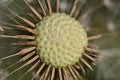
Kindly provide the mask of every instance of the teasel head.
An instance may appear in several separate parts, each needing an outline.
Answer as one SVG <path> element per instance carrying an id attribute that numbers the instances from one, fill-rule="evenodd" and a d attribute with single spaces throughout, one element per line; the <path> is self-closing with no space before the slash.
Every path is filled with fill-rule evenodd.
<path id="1" fill-rule="evenodd" d="M 67 13 L 61 9 L 60 4 L 60 0 L 54 0 L 54 4 L 53 6 L 52 0 L 35 0 L 32 2 L 26 1 L 28 0 L 23 0 L 27 8 L 24 9 L 20 14 L 15 12 L 9 6 L 5 6 L 5 7 L 10 13 L 14 15 L 13 17 L 9 16 L 9 14 L 7 15 L 10 20 L 7 24 L 13 27 L 7 28 L 2 26 L 0 27 L 0 31 L 5 33 L 0 35 L 0 38 L 7 38 L 8 40 L 11 38 L 19 40 L 18 42 L 9 43 L 13 46 L 23 46 L 20 51 L 17 52 L 11 55 L 1 58 L 0 60 L 5 60 L 9 58 L 18 57 L 19 57 L 19 60 L 15 63 L 5 68 L 5 70 L 6 70 L 15 66 L 21 63 L 23 63 L 21 66 L 11 72 L 5 77 L 2 80 L 6 79 L 14 73 L 21 70 L 21 69 L 27 67 L 25 66 L 30 66 L 28 70 L 22 75 L 20 76 L 18 80 L 22 79 L 24 76 L 33 71 L 36 73 L 32 76 L 31 80 L 33 80 L 37 77 L 41 80 L 71 80 L 69 76 L 73 76 L 72 77 L 73 80 L 78 80 L 78 76 L 79 77 L 84 74 L 85 76 L 85 67 L 89 68 L 92 72 L 93 70 L 91 64 L 95 65 L 97 60 L 97 59 L 100 55 L 97 51 L 93 50 L 94 46 L 89 43 L 91 41 L 100 37 L 101 35 L 87 37 L 87 28 L 83 27 L 80 22 L 80 21 L 84 15 L 81 16 L 79 13 L 80 12 L 80 8 L 78 7 L 79 3 L 78 5 L 79 0 L 74 0 L 74 2 L 69 13 Z M 22 31 L 24 32 L 20 32 L 20 34 L 13 35 L 9 35 L 6 31 L 7 30 L 12 29 L 14 31 L 13 29 L 17 29 Z M 37 7 L 32 5 L 34 2 L 37 3 Z M 16 4 L 18 7 L 22 9 L 20 4 Z M 3 21 L 2 21 L 4 25 L 7 22 Z"/>

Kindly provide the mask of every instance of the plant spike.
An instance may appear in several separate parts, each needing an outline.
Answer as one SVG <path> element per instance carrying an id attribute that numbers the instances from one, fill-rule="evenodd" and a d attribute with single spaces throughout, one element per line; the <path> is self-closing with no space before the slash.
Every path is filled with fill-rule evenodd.
<path id="1" fill-rule="evenodd" d="M 47 15 L 45 9 L 42 4 L 40 0 L 37 0 L 38 3 L 42 11 L 44 16 L 46 16 Z"/>
<path id="2" fill-rule="evenodd" d="M 42 17 L 38 11 L 34 8 L 25 0 L 24 1 L 33 13 L 34 13 L 41 21 Z"/>
<path id="3" fill-rule="evenodd" d="M 56 0 L 56 12 L 59 12 L 60 2 L 60 0 Z"/>
<path id="4" fill-rule="evenodd" d="M 46 2 L 47 7 L 48 7 L 49 14 L 51 17 L 52 13 L 52 9 L 51 5 L 50 0 L 45 0 Z"/>
<path id="5" fill-rule="evenodd" d="M 27 70 L 18 80 L 20 80 L 26 75 L 33 70 L 39 65 L 40 61 L 39 59 L 38 61 Z"/>
<path id="6" fill-rule="evenodd" d="M 34 28 L 35 26 L 35 24 L 27 19 L 23 17 L 21 17 L 21 16 L 17 14 L 9 8 L 7 7 L 6 7 L 9 11 L 17 17 L 22 20 L 29 25 Z"/>
<path id="7" fill-rule="evenodd" d="M 70 15 L 72 17 L 76 9 L 76 5 L 78 2 L 78 0 L 75 0 L 73 6 L 71 10 Z"/>

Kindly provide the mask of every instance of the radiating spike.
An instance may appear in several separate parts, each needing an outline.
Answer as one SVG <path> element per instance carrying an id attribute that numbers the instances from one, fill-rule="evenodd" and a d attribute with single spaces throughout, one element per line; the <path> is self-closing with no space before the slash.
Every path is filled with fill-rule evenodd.
<path id="1" fill-rule="evenodd" d="M 84 59 L 80 58 L 80 62 L 81 60 L 92 72 L 93 70 L 93 69 Z"/>
<path id="2" fill-rule="evenodd" d="M 59 12 L 60 2 L 60 0 L 56 0 L 56 12 Z"/>
<path id="3" fill-rule="evenodd" d="M 29 25 L 34 28 L 35 27 L 37 26 L 32 22 L 27 19 L 22 17 L 18 15 L 15 15 L 22 20 Z"/>
<path id="4" fill-rule="evenodd" d="M 16 24 L 17 27 L 25 30 L 33 34 L 38 35 L 38 32 L 33 29 L 29 28 L 25 26 L 21 26 L 19 25 L 17 26 Z"/>
<path id="5" fill-rule="evenodd" d="M 76 64 L 72 66 L 76 67 L 74 68 L 80 69 L 80 67 Z"/>
<path id="6" fill-rule="evenodd" d="M 29 47 L 25 48 L 19 51 L 18 53 L 4 57 L 0 59 L 0 60 L 4 60 L 18 55 L 23 55 L 35 49 L 35 47 L 30 47 L 28 48 Z"/>
<path id="7" fill-rule="evenodd" d="M 80 21 L 87 17 L 91 12 L 91 9 L 88 10 L 83 14 L 78 17 L 79 22 Z"/>
<path id="8" fill-rule="evenodd" d="M 78 8 L 74 14 L 74 18 L 78 18 L 78 17 L 80 13 L 80 9 L 85 5 L 86 1 L 87 0 L 85 0 L 81 3 L 83 4 L 80 4 Z"/>
<path id="9" fill-rule="evenodd" d="M 85 46 L 85 50 L 87 50 L 87 51 L 92 53 L 96 55 L 96 57 L 100 56 L 100 53 L 97 52 L 90 48 L 86 47 Z"/>
<path id="10" fill-rule="evenodd" d="M 80 10 L 80 8 L 79 8 L 74 12 L 73 17 L 76 18 L 77 18 L 79 14 Z"/>
<path id="11" fill-rule="evenodd" d="M 64 80 L 69 80 L 69 77 L 68 77 L 66 69 L 63 67 L 62 69 L 64 74 L 63 77 L 64 75 Z"/>
<path id="12" fill-rule="evenodd" d="M 25 0 L 24 1 L 33 13 L 34 13 L 41 21 L 42 17 L 38 11 L 34 8 Z"/>
<path id="13" fill-rule="evenodd" d="M 4 71 L 5 71 L 14 66 L 20 63 L 20 61 L 17 62 L 5 68 L 4 67 Z"/>
<path id="14" fill-rule="evenodd" d="M 87 32 L 89 32 L 91 28 L 89 26 L 85 26 L 87 27 L 84 27 L 84 30 Z"/>
<path id="15" fill-rule="evenodd" d="M 48 79 L 49 80 L 50 80 L 51 76 L 49 74 Z"/>
<path id="16" fill-rule="evenodd" d="M 31 68 L 26 71 L 18 80 L 20 80 L 26 75 L 30 72 L 32 71 L 39 65 L 40 61 L 39 59 L 32 67 L 31 65 Z"/>
<path id="17" fill-rule="evenodd" d="M 4 31 L 6 30 L 4 29 L 13 30 L 13 28 L 9 27 L 3 26 Z"/>
<path id="18" fill-rule="evenodd" d="M 90 56 L 86 53 L 83 53 L 83 55 L 87 57 L 89 59 L 95 63 L 97 63 L 95 59 Z"/>
<path id="19" fill-rule="evenodd" d="M 0 37 L 7 38 L 20 39 L 26 39 L 24 40 L 31 39 L 35 39 L 35 37 L 34 36 L 24 35 L 17 35 L 13 36 L 5 35 L 0 35 Z"/>
<path id="20" fill-rule="evenodd" d="M 39 55 L 37 55 L 24 64 L 24 66 L 26 66 L 32 63 L 38 59 L 39 57 Z"/>
<path id="21" fill-rule="evenodd" d="M 5 27 L 3 28 L 10 29 L 12 28 L 24 30 L 36 35 L 38 35 L 38 32 L 31 28 L 29 28 L 25 26 L 24 26 L 18 22 L 19 23 L 16 23 L 20 25 L 17 25 L 5 22 L 6 21 L 2 21 L 2 23 L 12 26 L 11 28 Z M 12 17 L 11 16 L 11 18 L 12 18 Z M 13 17 L 13 19 L 14 19 L 14 18 Z M 15 22 L 15 21 L 14 20 L 14 22 Z"/>
<path id="22" fill-rule="evenodd" d="M 20 16 L 20 15 L 17 14 L 9 8 L 7 7 L 6 7 L 9 11 L 17 17 L 22 20 L 29 25 L 34 28 L 36 25 L 32 22 L 25 18 Z"/>
<path id="23" fill-rule="evenodd" d="M 78 0 L 75 0 L 73 6 L 71 10 L 70 15 L 72 17 L 75 11 L 77 6 Z"/>
<path id="24" fill-rule="evenodd" d="M 74 79 L 75 80 L 77 80 L 77 77 L 71 67 L 72 66 L 68 66 L 68 68 L 70 72 Z"/>
<path id="25" fill-rule="evenodd" d="M 98 49 L 100 47 L 94 44 L 90 43 L 89 43 L 88 46 L 90 48 Z"/>
<path id="26" fill-rule="evenodd" d="M 23 66 L 22 66 L 18 68 L 7 75 L 2 79 L 0 80 L 4 80 L 11 75 L 17 71 L 23 68 Z"/>
<path id="27" fill-rule="evenodd" d="M 49 11 L 49 14 L 51 17 L 52 13 L 52 9 L 51 5 L 50 0 L 45 0 Z"/>
<path id="28" fill-rule="evenodd" d="M 45 80 L 44 77 L 46 73 L 44 72 L 40 78 L 39 80 Z"/>
<path id="29" fill-rule="evenodd" d="M 14 55 L 10 55 L 2 58 L 0 60 L 4 60 L 18 55 L 20 54 L 12 54 Z"/>
<path id="30" fill-rule="evenodd" d="M 51 65 L 49 65 L 45 73 L 44 79 L 47 79 L 48 75 L 49 71 L 50 73 Z"/>
<path id="31" fill-rule="evenodd" d="M 8 67 L 3 70 L 6 70 L 18 64 L 23 61 L 25 61 L 30 58 L 30 57 L 34 55 L 35 51 L 34 51 L 29 54 L 20 59 L 19 61 L 14 64 L 9 66 L 10 67 Z"/>
<path id="32" fill-rule="evenodd" d="M 42 64 L 38 70 L 32 78 L 31 80 L 33 80 L 38 74 L 39 76 L 39 74 L 45 66 L 45 63 L 42 63 Z"/>
<path id="33" fill-rule="evenodd" d="M 4 70 L 6 70 L 18 64 L 23 61 L 25 61 L 35 54 L 35 51 L 34 51 L 30 53 L 25 56 L 15 63 L 5 68 Z"/>
<path id="34" fill-rule="evenodd" d="M 1 80 L 4 80 L 5 79 L 17 71 L 21 69 L 26 66 L 27 66 L 33 62 L 40 57 L 38 55 L 36 56 L 30 60 L 20 67 L 10 73 Z"/>
<path id="35" fill-rule="evenodd" d="M 33 51 L 31 52 L 23 57 L 23 58 L 20 59 L 20 63 L 22 61 L 25 61 L 32 57 L 34 54 L 35 56 L 35 51 Z"/>
<path id="36" fill-rule="evenodd" d="M 34 50 L 36 47 L 32 46 L 34 47 L 28 47 L 23 49 L 16 54 L 25 55 L 27 53 L 28 53 Z"/>
<path id="37" fill-rule="evenodd" d="M 38 20 L 31 14 L 26 11 L 23 11 L 23 12 L 36 21 Z M 17 6 L 22 10 L 23 9 L 20 5 L 16 3 L 15 5 Z"/>
<path id="38" fill-rule="evenodd" d="M 7 15 L 9 18 L 10 19 L 19 25 L 24 25 L 22 24 L 18 21 L 12 17 L 8 15 Z"/>
<path id="39" fill-rule="evenodd" d="M 0 35 L 0 37 L 7 38 L 19 38 L 16 36 L 12 36 L 4 35 Z"/>
<path id="40" fill-rule="evenodd" d="M 85 75 L 85 70 L 80 62 L 78 64 L 80 67 L 84 75 Z"/>
<path id="41" fill-rule="evenodd" d="M 99 57 L 100 56 L 96 53 L 85 50 L 87 51 L 84 52 L 95 59 Z"/>
<path id="42" fill-rule="evenodd" d="M 40 0 L 37 0 L 38 3 L 42 11 L 44 16 L 46 16 L 46 12 Z"/>
<path id="43" fill-rule="evenodd" d="M 98 39 L 102 37 L 102 35 L 96 35 L 88 37 L 88 40 L 94 40 Z"/>
<path id="44" fill-rule="evenodd" d="M 38 22 L 38 21 L 34 15 L 30 13 L 26 13 L 28 16 L 37 22 Z"/>
<path id="45" fill-rule="evenodd" d="M 61 69 L 62 68 L 58 67 L 59 79 L 62 80 L 63 80 L 62 75 Z"/>
<path id="46" fill-rule="evenodd" d="M 4 30 L 2 26 L 0 26 L 0 31 L 4 32 Z"/>
<path id="47" fill-rule="evenodd" d="M 52 67 L 52 71 L 50 80 L 54 80 L 55 73 L 55 69 L 56 68 Z"/>
<path id="48" fill-rule="evenodd" d="M 17 46 L 24 45 L 36 45 L 38 43 L 35 41 L 29 41 L 27 42 L 28 41 L 24 42 L 13 43 L 10 45 L 19 45 Z"/>
<path id="49" fill-rule="evenodd" d="M 20 39 L 32 39 L 32 40 L 36 38 L 34 36 L 26 35 L 18 35 L 16 36 Z"/>
<path id="50" fill-rule="evenodd" d="M 82 15 L 78 17 L 78 21 L 79 19 L 80 21 L 84 18 L 95 12 L 97 10 L 103 6 L 105 5 L 101 4 L 99 5 L 97 5 L 97 7 L 92 8 L 87 11 Z"/>
<path id="51" fill-rule="evenodd" d="M 79 74 L 77 70 L 72 66 L 70 67 L 72 68 L 76 75 L 77 76 L 79 76 Z"/>
<path id="52" fill-rule="evenodd" d="M 92 62 L 93 65 L 96 65 L 96 63 Z"/>

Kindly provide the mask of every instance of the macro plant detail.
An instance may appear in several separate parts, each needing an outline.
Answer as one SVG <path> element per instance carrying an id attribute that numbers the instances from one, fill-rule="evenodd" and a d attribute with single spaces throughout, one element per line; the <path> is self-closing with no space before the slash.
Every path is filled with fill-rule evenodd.
<path id="1" fill-rule="evenodd" d="M 32 4 L 32 2 L 28 2 L 27 0 L 23 0 L 28 8 L 23 11 L 23 12 L 27 14 L 23 16 L 22 13 L 20 14 L 15 13 L 14 11 L 7 6 L 6 5 L 6 9 L 10 11 L 16 17 L 9 17 L 14 24 L 9 22 L 8 26 L 9 25 L 13 27 L 11 28 L 16 28 L 22 30 L 24 34 L 20 34 L 12 35 L 6 34 L 0 35 L 0 38 L 6 38 L 10 39 L 11 38 L 15 39 L 19 39 L 20 41 L 16 43 L 11 43 L 11 45 L 18 46 L 25 46 L 21 50 L 14 54 L 1 58 L 0 60 L 4 60 L 10 58 L 19 56 L 20 60 L 16 62 L 17 63 L 11 65 L 4 69 L 6 70 L 22 62 L 26 62 L 25 63 L 13 71 L 9 73 L 6 77 L 3 78 L 3 80 L 7 78 L 13 74 L 14 73 L 25 67 L 31 65 L 29 64 L 33 64 L 18 80 L 22 79 L 22 78 L 30 72 L 36 70 L 36 71 L 31 80 L 34 80 L 37 76 L 41 80 L 58 80 L 56 79 L 63 80 L 72 80 L 68 77 L 71 75 L 74 80 L 78 80 L 78 76 L 79 77 L 83 74 L 85 74 L 85 71 L 84 66 L 88 67 L 92 72 L 94 70 L 93 69 L 90 64 L 92 63 L 94 66 L 97 62 L 96 61 L 97 59 L 100 55 L 97 51 L 93 50 L 93 46 L 89 44 L 89 41 L 99 38 L 101 36 L 93 36 L 87 37 L 87 32 L 86 28 L 82 27 L 82 26 L 79 21 L 79 18 L 76 17 L 80 17 L 79 13 L 79 9 L 77 6 L 77 4 L 79 0 L 75 0 L 69 13 L 63 12 L 62 11 L 60 7 L 60 0 L 55 0 L 55 11 L 52 7 L 52 3 L 51 5 L 52 0 L 44 0 L 45 4 L 40 0 L 34 0 L 38 5 L 40 7 L 36 8 L 30 4 Z M 1 32 L 5 31 L 3 27 L 1 25 L 0 30 Z M 27 13 L 27 10 L 31 10 L 29 11 Z"/>

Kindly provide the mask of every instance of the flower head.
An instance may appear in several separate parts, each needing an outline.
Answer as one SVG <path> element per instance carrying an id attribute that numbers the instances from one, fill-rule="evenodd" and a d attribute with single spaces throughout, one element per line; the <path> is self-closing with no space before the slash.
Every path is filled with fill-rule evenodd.
<path id="1" fill-rule="evenodd" d="M 6 68 L 7 69 L 12 67 L 22 62 L 26 62 L 18 68 L 7 75 L 3 80 L 12 74 L 21 69 L 32 64 L 34 64 L 18 79 L 21 79 L 30 72 L 36 69 L 37 67 L 37 70 L 32 78 L 32 80 L 39 75 L 41 80 L 45 79 L 46 80 L 58 80 L 56 79 L 65 80 L 69 80 L 69 75 L 71 75 L 73 79 L 77 80 L 77 79 L 81 74 L 85 74 L 84 65 L 93 71 L 93 69 L 90 64 L 91 63 L 95 64 L 97 59 L 99 55 L 99 53 L 93 50 L 91 46 L 89 45 L 88 40 L 91 40 L 97 38 L 95 37 L 87 37 L 87 33 L 75 16 L 79 15 L 77 7 L 78 0 L 74 0 L 74 1 L 73 5 L 69 14 L 65 13 L 60 10 L 60 0 L 55 0 L 55 5 L 56 7 L 54 11 L 51 4 L 52 0 L 45 0 L 46 6 L 45 8 L 45 4 L 40 0 L 35 0 L 35 1 L 39 7 L 36 8 L 31 5 L 28 1 L 24 0 L 25 4 L 28 8 L 24 10 L 24 11 L 26 15 L 18 14 L 17 14 L 7 6 L 6 7 L 15 17 L 10 17 L 11 19 L 15 24 L 14 25 L 11 21 L 10 23 L 13 27 L 11 28 L 15 28 L 20 29 L 24 31 L 23 34 L 13 35 L 6 34 L 4 35 L 0 35 L 1 38 L 11 38 L 18 39 L 21 41 L 16 43 L 12 43 L 12 45 L 16 46 L 17 45 L 22 46 L 26 46 L 16 53 L 6 57 L 1 58 L 1 60 L 11 58 L 16 56 L 20 56 L 20 60 L 18 61 L 14 64 Z M 0 28 L 3 32 L 4 28 L 0 27 Z M 29 11 L 26 10 L 31 10 Z"/>

